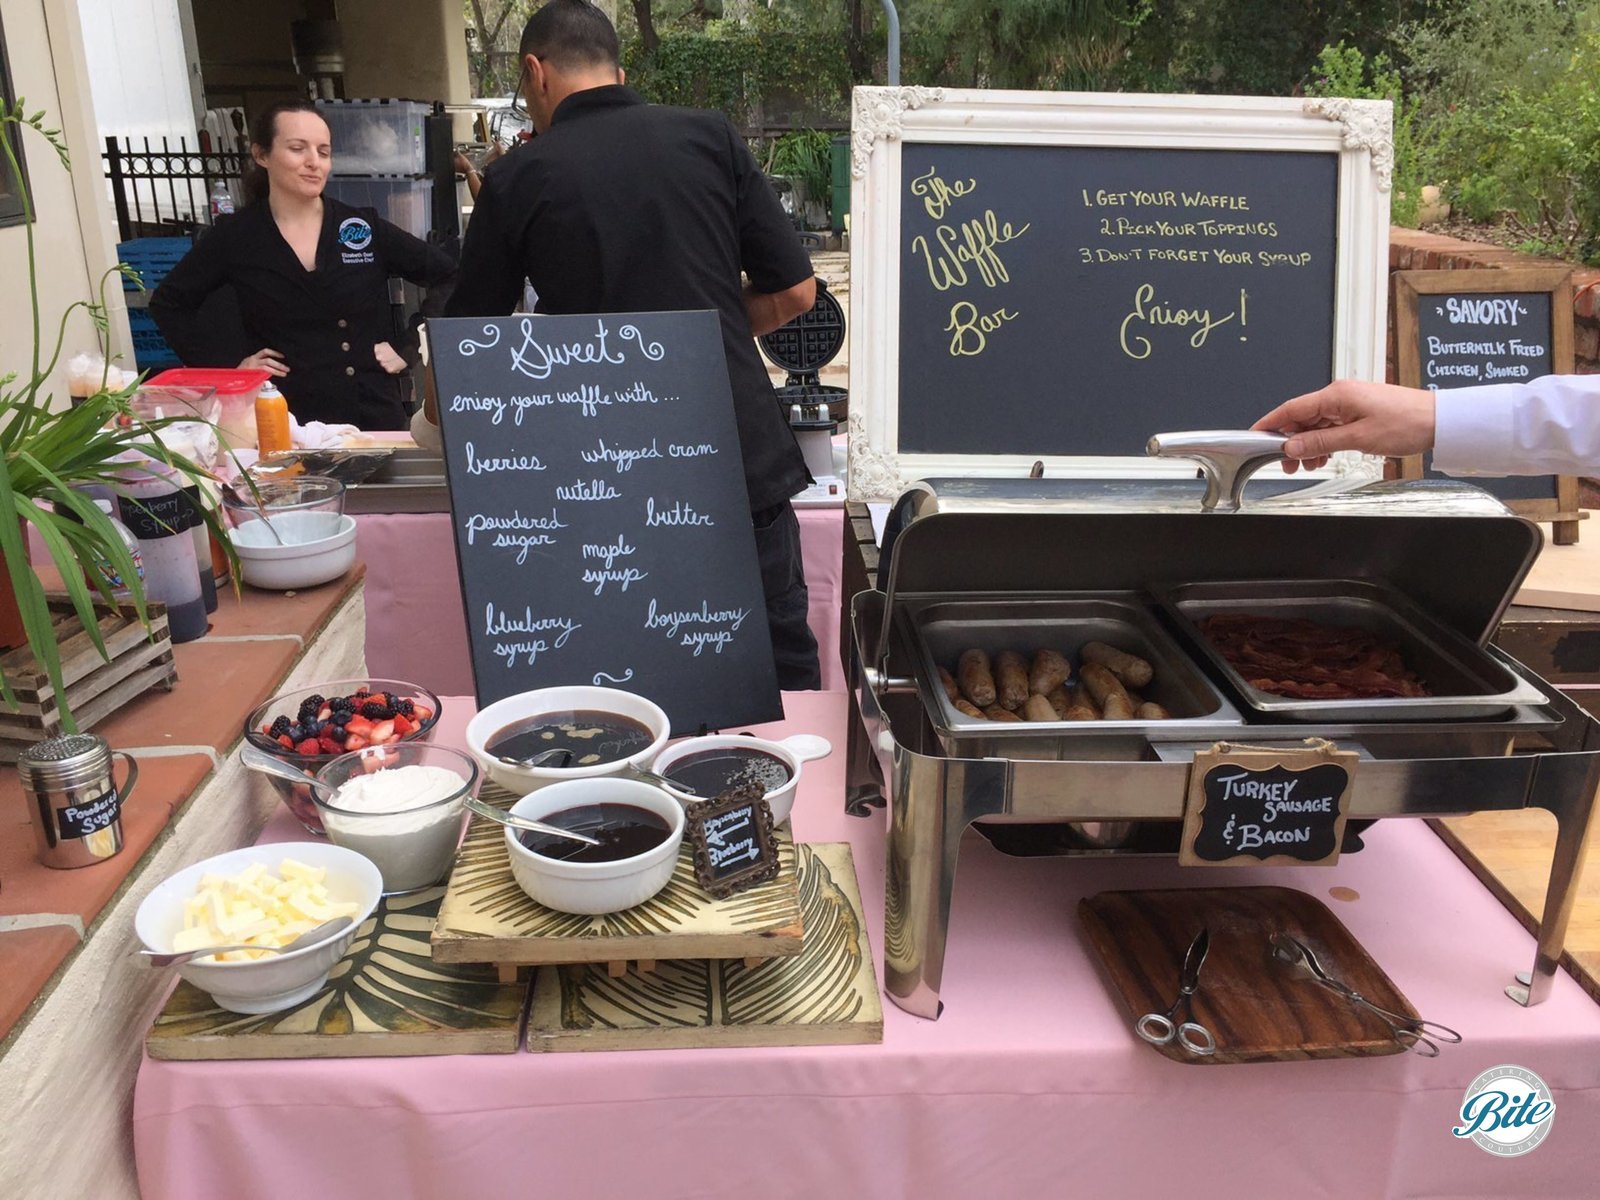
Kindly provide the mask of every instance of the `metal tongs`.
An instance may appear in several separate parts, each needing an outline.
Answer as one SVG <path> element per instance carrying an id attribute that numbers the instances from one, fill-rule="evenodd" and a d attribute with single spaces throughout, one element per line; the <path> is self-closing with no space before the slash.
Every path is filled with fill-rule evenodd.
<path id="1" fill-rule="evenodd" d="M 1441 1051 L 1438 1042 L 1457 1044 L 1463 1040 L 1459 1033 L 1438 1023 L 1391 1012 L 1375 1004 L 1353 988 L 1328 973 L 1308 945 L 1280 930 L 1270 936 L 1273 958 L 1298 976 L 1308 978 L 1345 999 L 1354 1007 L 1366 1009 L 1384 1021 L 1396 1043 L 1425 1057 L 1437 1057 Z"/>

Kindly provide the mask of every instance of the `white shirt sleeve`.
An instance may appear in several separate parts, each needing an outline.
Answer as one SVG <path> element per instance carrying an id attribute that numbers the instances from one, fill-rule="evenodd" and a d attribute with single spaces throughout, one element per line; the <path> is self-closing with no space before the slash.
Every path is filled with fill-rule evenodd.
<path id="1" fill-rule="evenodd" d="M 1439 471 L 1456 476 L 1475 475 L 1600 474 L 1600 375 L 1545 376 L 1525 384 L 1501 384 L 1441 390 L 1436 393 L 1436 429 L 1433 465 Z"/>

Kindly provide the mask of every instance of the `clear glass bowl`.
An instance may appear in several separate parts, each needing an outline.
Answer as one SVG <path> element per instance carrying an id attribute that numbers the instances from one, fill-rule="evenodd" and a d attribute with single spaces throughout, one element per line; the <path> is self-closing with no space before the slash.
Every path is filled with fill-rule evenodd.
<path id="1" fill-rule="evenodd" d="M 406 894 L 441 882 L 451 869 L 465 824 L 467 796 L 475 796 L 482 776 L 473 755 L 448 747 L 408 742 L 365 748 L 334 759 L 318 771 L 312 797 L 329 840 L 362 855 L 379 867 L 385 895 Z M 389 787 L 383 797 L 370 796 L 341 805 L 341 790 L 358 779 L 386 776 Z M 454 777 L 458 784 L 446 790 L 419 769 L 438 768 Z M 422 804 L 416 800 L 424 790 L 433 797 Z"/>
<path id="2" fill-rule="evenodd" d="M 441 703 L 435 694 L 417 684 L 393 680 L 360 678 L 329 681 L 280 693 L 259 706 L 245 720 L 243 736 L 249 744 L 302 771 L 308 777 L 304 785 L 272 776 L 266 776 L 290 810 L 308 831 L 319 836 L 325 836 L 320 816 L 312 797 L 311 780 L 318 770 L 344 753 L 300 754 L 286 747 L 265 732 L 279 714 L 295 720 L 302 701 L 317 693 L 327 699 L 349 695 L 365 685 L 372 692 L 388 692 L 428 709 L 432 714 L 419 722 L 417 729 L 403 736 L 398 744 L 427 741 L 439 718 Z"/>
<path id="3" fill-rule="evenodd" d="M 287 544 L 298 544 L 334 536 L 338 531 L 344 510 L 345 485 L 337 479 L 321 476 L 304 475 L 290 478 L 255 480 L 259 503 L 244 481 L 236 481 L 223 492 L 223 502 L 230 523 L 235 529 L 266 518 Z M 276 543 L 269 533 L 265 540 L 258 537 L 251 540 L 257 544 Z"/>

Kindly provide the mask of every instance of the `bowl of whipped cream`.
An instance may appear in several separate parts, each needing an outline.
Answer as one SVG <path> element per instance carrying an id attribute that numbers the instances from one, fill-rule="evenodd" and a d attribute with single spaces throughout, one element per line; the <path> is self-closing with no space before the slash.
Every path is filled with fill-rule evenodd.
<path id="1" fill-rule="evenodd" d="M 318 771 L 312 793 L 326 833 L 332 842 L 372 860 L 381 874 L 385 896 L 415 892 L 442 882 L 450 871 L 465 825 L 467 797 L 476 794 L 482 776 L 473 755 L 447 747 L 414 742 L 401 742 L 364 748 L 331 760 Z"/>

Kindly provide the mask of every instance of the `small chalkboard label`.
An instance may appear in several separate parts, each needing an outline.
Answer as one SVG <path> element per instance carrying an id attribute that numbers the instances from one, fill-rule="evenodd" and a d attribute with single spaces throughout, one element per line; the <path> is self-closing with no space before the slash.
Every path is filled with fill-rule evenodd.
<path id="1" fill-rule="evenodd" d="M 120 815 L 120 798 L 117 789 L 113 788 L 100 796 L 83 800 L 73 805 L 60 807 L 55 810 L 57 827 L 61 841 L 85 838 L 114 824 Z"/>
<path id="2" fill-rule="evenodd" d="M 1282 750 L 1219 746 L 1194 756 L 1179 863 L 1190 866 L 1256 865 L 1264 864 L 1333 865 L 1339 856 L 1357 754 L 1324 746 Z"/>
<path id="3" fill-rule="evenodd" d="M 779 867 L 777 848 L 774 841 L 772 813 L 761 789 L 752 784 L 726 791 L 707 803 L 696 806 L 689 814 L 686 835 L 692 848 L 697 878 L 703 889 L 718 900 L 775 877 Z"/>

